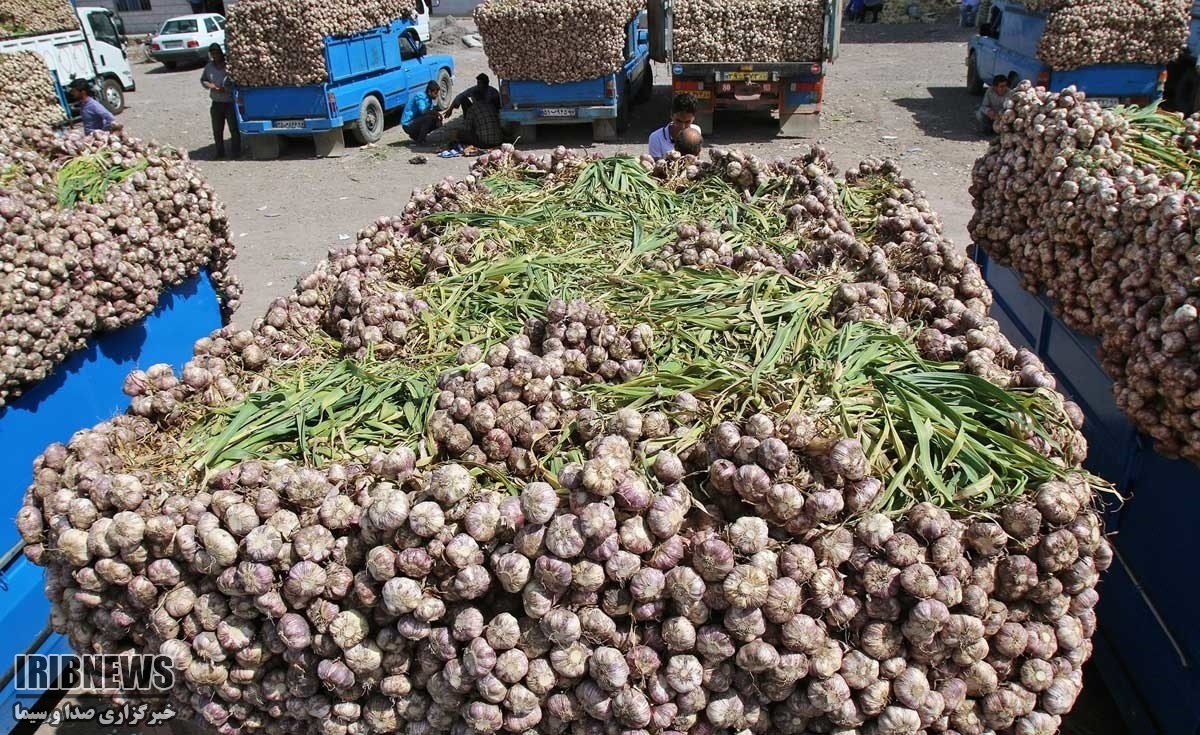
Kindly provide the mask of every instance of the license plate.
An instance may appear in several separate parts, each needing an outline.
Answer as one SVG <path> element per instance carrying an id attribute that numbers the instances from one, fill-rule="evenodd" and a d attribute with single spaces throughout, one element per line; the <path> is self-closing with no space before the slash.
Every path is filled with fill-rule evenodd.
<path id="1" fill-rule="evenodd" d="M 1089 97 L 1088 101 L 1092 102 L 1103 108 L 1109 108 L 1118 106 L 1120 103 L 1119 99 L 1114 97 Z"/>
<path id="2" fill-rule="evenodd" d="M 539 111 L 539 117 L 556 118 L 569 118 L 578 116 L 576 108 L 541 108 Z"/>
<path id="3" fill-rule="evenodd" d="M 183 41 L 166 41 L 163 45 L 164 48 L 181 48 Z"/>
<path id="4" fill-rule="evenodd" d="M 712 99 L 712 92 L 708 90 L 697 90 L 689 92 L 692 96 L 699 100 L 700 99 Z"/>
<path id="5" fill-rule="evenodd" d="M 768 72 L 731 72 L 726 75 L 727 81 L 768 81 Z"/>
<path id="6" fill-rule="evenodd" d="M 303 120 L 280 120 L 278 121 L 273 121 L 272 126 L 277 129 L 304 129 L 305 125 Z"/>

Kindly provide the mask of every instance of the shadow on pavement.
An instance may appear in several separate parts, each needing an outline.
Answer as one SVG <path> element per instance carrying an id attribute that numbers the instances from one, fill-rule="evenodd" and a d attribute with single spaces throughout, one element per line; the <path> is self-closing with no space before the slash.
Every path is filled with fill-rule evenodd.
<path id="1" fill-rule="evenodd" d="M 960 27 L 955 16 L 954 20 L 947 19 L 934 23 L 909 23 L 895 24 L 873 23 L 844 23 L 841 38 L 842 44 L 885 44 L 890 43 L 903 44 L 926 43 L 965 42 L 974 34 L 974 29 Z"/>
<path id="2" fill-rule="evenodd" d="M 903 98 L 895 100 L 895 104 L 911 113 L 918 128 L 927 136 L 948 140 L 963 141 L 983 140 L 983 136 L 976 131 L 974 125 L 974 114 L 979 105 L 979 99 L 969 94 L 964 83 L 964 87 L 927 87 L 928 96 Z"/>

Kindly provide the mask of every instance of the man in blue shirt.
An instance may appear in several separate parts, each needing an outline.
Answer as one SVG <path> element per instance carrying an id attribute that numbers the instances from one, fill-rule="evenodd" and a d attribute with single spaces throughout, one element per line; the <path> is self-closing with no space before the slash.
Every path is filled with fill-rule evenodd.
<path id="1" fill-rule="evenodd" d="M 81 79 L 75 79 L 70 86 L 70 95 L 72 100 L 78 102 L 85 133 L 89 134 L 98 130 L 110 131 L 114 122 L 114 116 L 99 102 L 91 96 L 88 81 Z"/>
<path id="2" fill-rule="evenodd" d="M 404 108 L 401 119 L 401 125 L 404 130 L 415 143 L 423 144 L 430 132 L 440 127 L 442 123 L 442 114 L 436 107 L 436 103 L 441 91 L 439 85 L 435 82 L 431 81 L 423 91 L 413 93 Z"/>

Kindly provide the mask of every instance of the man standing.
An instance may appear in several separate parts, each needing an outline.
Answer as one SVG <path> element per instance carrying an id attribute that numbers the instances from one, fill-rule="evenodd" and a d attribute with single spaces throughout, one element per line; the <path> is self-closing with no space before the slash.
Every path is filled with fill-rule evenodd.
<path id="1" fill-rule="evenodd" d="M 683 130 L 676 136 L 675 143 L 675 150 L 683 155 L 699 156 L 703 142 L 702 135 L 699 129 L 692 127 Z"/>
<path id="2" fill-rule="evenodd" d="M 700 128 L 694 124 L 697 104 L 695 97 L 687 93 L 679 93 L 672 99 L 671 122 L 651 134 L 648 143 L 650 156 L 656 160 L 662 159 L 668 152 L 674 148 L 676 137 L 683 131 L 690 128 L 700 132 Z"/>
<path id="3" fill-rule="evenodd" d="M 962 0 L 960 15 L 961 26 L 965 28 L 975 27 L 976 23 L 979 6 L 979 0 Z"/>
<path id="4" fill-rule="evenodd" d="M 995 134 L 994 125 L 1004 110 L 1006 96 L 1009 90 L 1009 81 L 1004 75 L 998 75 L 993 78 L 992 83 L 985 95 L 976 113 L 976 120 L 979 131 L 984 134 Z"/>
<path id="5" fill-rule="evenodd" d="M 99 130 L 111 131 L 115 120 L 114 116 L 99 102 L 91 96 L 89 83 L 82 79 L 74 79 L 70 85 L 70 99 L 78 103 L 85 133 L 89 134 Z"/>
<path id="6" fill-rule="evenodd" d="M 229 89 L 230 82 L 227 71 L 225 57 L 222 47 L 214 42 L 209 48 L 209 56 L 210 60 L 202 72 L 201 81 L 202 86 L 209 91 L 211 101 L 210 108 L 210 117 L 215 150 L 214 159 L 219 160 L 226 158 L 224 140 L 224 128 L 228 125 L 231 139 L 233 159 L 241 156 L 241 140 L 232 95 Z"/>
<path id="7" fill-rule="evenodd" d="M 504 141 L 504 135 L 498 109 L 490 104 L 486 99 L 486 92 L 481 91 L 476 88 L 473 92 L 474 96 L 469 107 L 464 108 L 463 130 L 460 136 L 460 141 L 482 148 L 488 149 L 500 146 Z"/>
<path id="8" fill-rule="evenodd" d="M 478 98 L 483 99 L 497 110 L 501 108 L 501 98 L 499 92 L 490 86 L 490 79 L 487 74 L 481 73 L 476 78 L 477 84 L 457 95 L 445 113 L 445 117 L 450 117 L 455 110 L 461 108 L 464 114 L 471 108 L 473 102 Z"/>
<path id="9" fill-rule="evenodd" d="M 442 126 L 442 113 L 436 109 L 436 103 L 441 91 L 439 86 L 435 81 L 431 81 L 426 86 L 424 90 L 412 93 L 408 102 L 404 107 L 401 119 L 401 125 L 407 135 L 417 144 L 424 144 L 429 133 Z"/>

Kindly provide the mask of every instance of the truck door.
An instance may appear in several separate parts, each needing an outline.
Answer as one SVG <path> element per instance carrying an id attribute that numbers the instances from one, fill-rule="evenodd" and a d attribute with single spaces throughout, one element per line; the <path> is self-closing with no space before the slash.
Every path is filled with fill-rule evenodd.
<path id="1" fill-rule="evenodd" d="M 123 90 L 134 90 L 135 83 L 124 46 L 111 11 L 103 8 L 87 8 L 80 11 L 81 15 L 86 12 L 86 18 L 81 17 L 83 30 L 88 44 L 98 80 L 96 84 L 100 100 L 113 113 L 120 112 L 124 106 Z"/>
<path id="2" fill-rule="evenodd" d="M 993 6 L 987 19 L 980 29 L 980 35 L 984 37 L 982 41 L 976 45 L 976 53 L 978 72 L 985 84 L 990 84 L 997 67 L 1003 14 L 1000 8 Z"/>
<path id="3" fill-rule="evenodd" d="M 415 0 L 415 4 L 416 19 L 415 26 L 419 39 L 423 42 L 428 42 L 431 37 L 431 16 L 432 8 L 436 7 L 440 4 L 440 0 Z"/>

